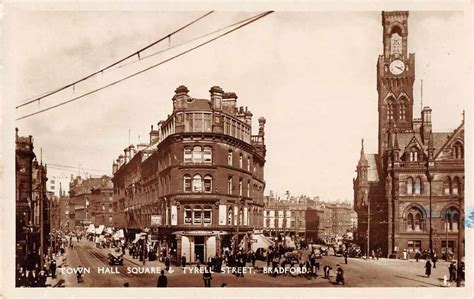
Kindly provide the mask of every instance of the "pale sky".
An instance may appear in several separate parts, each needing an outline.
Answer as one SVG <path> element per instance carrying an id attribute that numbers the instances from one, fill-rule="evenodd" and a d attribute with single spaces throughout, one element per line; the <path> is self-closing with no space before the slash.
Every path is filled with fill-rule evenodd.
<path id="1" fill-rule="evenodd" d="M 129 128 L 132 142 L 147 141 L 150 125 L 166 118 L 172 111 L 171 99 L 177 86 L 184 84 L 189 88 L 191 97 L 208 99 L 210 86 L 219 85 L 226 91 L 234 91 L 238 96 L 238 105 L 248 106 L 254 116 L 253 134 L 257 133 L 257 118 L 266 117 L 267 162 L 265 166 L 266 194 L 271 190 L 280 194 L 288 190 L 294 195 L 320 196 L 323 200 L 353 200 L 352 181 L 359 156 L 361 138 L 365 138 L 366 152 L 377 152 L 377 114 L 376 61 L 382 50 L 381 12 L 276 12 L 234 33 L 139 76 L 65 106 L 16 122 L 21 135 L 34 135 L 37 156 L 43 147 L 43 162 L 106 170 L 110 176 L 113 161 L 127 145 Z M 139 49 L 205 13 L 206 11 L 177 13 L 88 11 L 76 12 L 20 11 L 7 15 L 5 28 L 7 72 L 14 103 L 21 103 L 27 99 L 76 80 Z M 423 79 L 423 103 L 432 107 L 433 131 L 452 131 L 461 123 L 463 109 L 470 109 L 469 67 L 464 30 L 464 14 L 460 12 L 431 12 L 413 11 L 409 17 L 409 52 L 416 54 L 416 71 L 414 116 L 420 117 L 420 79 Z M 84 90 L 89 90 L 153 64 L 177 52 L 170 51 L 100 76 L 87 83 L 19 111 L 18 116 L 79 95 Z M 170 40 L 172 45 L 203 34 L 254 14 L 250 12 L 217 12 Z M 149 52 L 168 47 L 168 41 Z"/>

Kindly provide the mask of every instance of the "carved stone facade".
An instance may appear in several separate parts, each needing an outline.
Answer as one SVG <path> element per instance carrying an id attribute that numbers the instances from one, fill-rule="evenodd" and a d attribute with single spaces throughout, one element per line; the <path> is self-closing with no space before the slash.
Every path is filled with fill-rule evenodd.
<path id="1" fill-rule="evenodd" d="M 357 167 L 357 176 L 354 180 L 354 205 L 359 217 L 357 240 L 365 249 L 369 235 L 369 250 L 381 248 L 385 254 L 399 254 L 405 249 L 412 254 L 418 250 L 429 250 L 431 246 L 440 257 L 445 251 L 456 252 L 459 244 L 465 242 L 457 237 L 461 215 L 464 203 L 464 119 L 453 132 L 432 132 L 431 110 L 428 106 L 422 109 L 421 118 L 412 119 L 413 109 L 414 54 L 407 54 L 408 12 L 382 12 L 384 54 L 379 57 L 377 79 L 378 84 L 379 138 L 379 152 L 375 154 L 366 154 L 362 143 L 361 155 Z M 394 42 L 397 47 L 401 45 L 401 49 L 394 49 Z M 430 229 L 432 238 L 430 245 Z M 370 223 L 368 232 L 369 217 Z"/>

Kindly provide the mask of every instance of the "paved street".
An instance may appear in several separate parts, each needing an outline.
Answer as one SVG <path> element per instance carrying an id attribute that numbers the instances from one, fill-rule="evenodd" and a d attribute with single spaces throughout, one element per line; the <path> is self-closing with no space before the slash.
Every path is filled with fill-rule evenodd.
<path id="1" fill-rule="evenodd" d="M 430 278 L 425 277 L 423 259 L 418 263 L 414 260 L 405 261 L 384 259 L 375 260 L 350 259 L 345 266 L 343 257 L 328 256 L 320 260 L 321 268 L 318 278 L 310 279 L 288 275 L 280 275 L 276 277 L 261 273 L 248 273 L 243 277 L 237 277 L 229 273 L 213 273 L 212 287 L 220 287 L 224 282 L 229 287 L 372 287 L 439 287 L 444 275 L 447 275 L 448 263 L 441 261 L 433 271 Z M 83 240 L 75 245 L 75 249 L 68 249 L 63 262 L 59 261 L 58 275 L 57 279 L 48 278 L 48 283 L 53 287 L 122 287 L 125 282 L 129 283 L 130 287 L 155 287 L 158 275 L 153 273 L 127 273 L 127 269 L 137 269 L 150 272 L 154 270 L 157 274 L 164 266 L 160 261 L 147 262 L 145 266 L 126 254 L 123 266 L 108 266 L 107 255 L 112 249 L 97 249 L 94 243 Z M 169 287 L 203 287 L 202 273 L 189 273 L 191 268 L 196 269 L 193 264 L 185 274 L 182 268 L 172 266 L 171 273 L 166 273 Z M 335 275 L 334 271 L 338 262 L 345 271 L 346 285 L 334 285 Z M 71 270 L 80 265 L 91 272 L 83 275 L 84 282 L 77 284 L 76 276 Z M 321 278 L 323 265 L 328 265 L 333 268 L 329 280 Z M 118 269 L 112 273 L 98 273 L 99 268 L 106 269 Z M 266 263 L 257 261 L 258 268 L 266 267 Z"/>

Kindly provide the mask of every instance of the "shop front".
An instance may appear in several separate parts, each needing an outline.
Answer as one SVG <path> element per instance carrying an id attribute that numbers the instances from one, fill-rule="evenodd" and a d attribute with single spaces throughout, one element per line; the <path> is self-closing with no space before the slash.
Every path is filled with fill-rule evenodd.
<path id="1" fill-rule="evenodd" d="M 221 254 L 221 240 L 223 236 L 228 234 L 226 232 L 212 231 L 179 231 L 172 233 L 176 236 L 177 244 L 177 248 L 178 256 L 186 256 L 186 263 L 205 263 L 212 257 Z"/>

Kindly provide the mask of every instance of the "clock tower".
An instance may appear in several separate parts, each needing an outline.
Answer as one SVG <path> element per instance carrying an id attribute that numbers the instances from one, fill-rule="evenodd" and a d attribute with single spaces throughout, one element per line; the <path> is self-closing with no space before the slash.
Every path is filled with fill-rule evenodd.
<path id="1" fill-rule="evenodd" d="M 382 12 L 383 40 L 383 55 L 379 55 L 377 66 L 377 80 L 378 102 L 379 126 L 379 154 L 382 158 L 389 146 L 389 136 L 391 132 L 408 132 L 413 130 L 412 120 L 413 118 L 413 85 L 415 77 L 415 55 L 407 53 L 408 21 L 408 12 L 404 11 L 397 11 L 395 12 Z"/>

